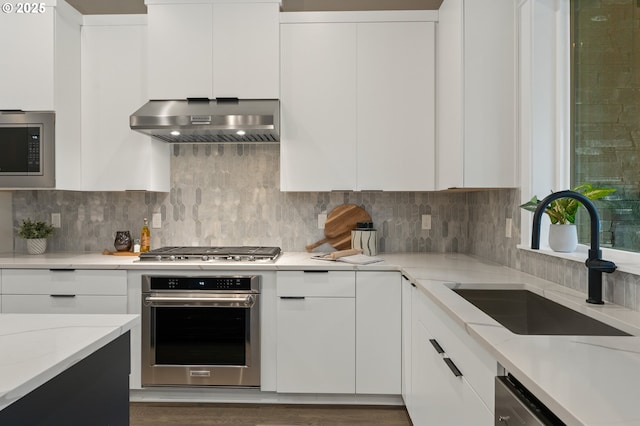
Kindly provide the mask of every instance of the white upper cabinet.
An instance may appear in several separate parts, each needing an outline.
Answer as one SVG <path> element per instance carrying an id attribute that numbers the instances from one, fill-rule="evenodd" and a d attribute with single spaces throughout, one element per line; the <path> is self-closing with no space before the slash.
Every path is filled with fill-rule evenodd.
<path id="1" fill-rule="evenodd" d="M 437 176 L 436 183 L 437 189 L 460 187 L 517 187 L 516 84 L 515 78 L 516 64 L 515 2 L 511 0 L 444 0 L 439 11 L 437 84 L 438 92 Z"/>
<path id="2" fill-rule="evenodd" d="M 208 0 L 172 4 L 162 0 L 147 0 L 148 15 L 149 65 L 149 99 L 183 99 L 189 97 L 235 97 L 248 99 L 261 98 L 277 99 L 279 91 L 279 2 L 263 1 L 237 3 Z"/>
<path id="3" fill-rule="evenodd" d="M 402 11 L 398 12 L 310 12 L 281 14 L 281 175 L 281 191 L 375 190 L 402 191 L 434 190 L 435 170 L 435 13 L 428 11 Z"/>
<path id="4" fill-rule="evenodd" d="M 213 4 L 213 93 L 215 97 L 235 97 L 247 99 L 279 99 L 279 2 L 269 3 L 229 3 Z"/>
<path id="5" fill-rule="evenodd" d="M 82 35 L 82 189 L 97 191 L 149 190 L 168 192 L 170 188 L 170 156 L 168 144 L 131 130 L 129 126 L 129 115 L 146 102 L 146 19 L 144 15 L 100 17 L 93 15 L 84 17 Z"/>
<path id="6" fill-rule="evenodd" d="M 433 189 L 435 184 L 434 162 L 435 154 L 435 22 L 392 22 L 388 23 L 358 23 L 357 102 L 357 190 L 417 191 Z"/>
<path id="7" fill-rule="evenodd" d="M 286 191 L 322 191 L 355 189 L 356 139 L 356 25 L 344 23 L 281 24 L 281 190 Z"/>
<path id="8" fill-rule="evenodd" d="M 44 1 L 44 10 L 39 8 L 40 3 L 7 3 L 14 7 L 13 13 L 0 13 L 0 109 L 43 110 L 56 111 L 56 189 L 80 189 L 80 151 L 80 29 L 82 17 L 76 10 L 64 2 Z M 36 6 L 37 13 L 17 13 L 19 7 L 27 7 L 31 7 Z"/>
<path id="9" fill-rule="evenodd" d="M 0 13 L 0 53 L 1 74 L 0 85 L 0 109 L 45 110 L 54 110 L 54 59 L 55 53 L 54 21 L 58 18 L 54 7 L 46 7 L 44 13 L 32 14 Z"/>
<path id="10" fill-rule="evenodd" d="M 213 27 L 212 23 L 213 15 L 211 4 L 148 4 L 148 36 L 149 58 L 148 83 L 150 99 L 181 99 L 189 97 L 212 97 L 213 91 Z"/>

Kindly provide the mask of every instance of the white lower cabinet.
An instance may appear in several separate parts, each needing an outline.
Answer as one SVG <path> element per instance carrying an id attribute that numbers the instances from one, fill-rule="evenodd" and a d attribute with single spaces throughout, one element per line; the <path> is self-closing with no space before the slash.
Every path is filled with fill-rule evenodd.
<path id="1" fill-rule="evenodd" d="M 401 297 L 400 276 L 399 272 L 346 271 L 279 271 L 277 277 L 277 391 L 293 393 L 323 393 L 389 395 L 399 395 L 401 391 Z"/>
<path id="2" fill-rule="evenodd" d="M 412 366 L 411 362 L 412 328 L 412 284 L 406 276 L 402 275 L 401 294 L 401 350 L 402 356 L 401 375 L 402 379 L 401 394 L 406 406 L 409 407 L 413 403 L 409 400 L 412 396 L 411 392 L 412 386 Z"/>
<path id="3" fill-rule="evenodd" d="M 3 280 L 2 285 L 1 312 L 6 313 L 71 313 L 84 314 L 88 313 L 103 314 L 127 314 L 127 284 L 126 271 L 85 270 L 63 269 L 50 269 L 26 270 L 6 269 L 2 271 Z"/>
<path id="4" fill-rule="evenodd" d="M 446 315 L 417 288 L 413 286 L 411 309 L 412 320 L 411 325 L 411 352 L 410 361 L 411 381 L 405 402 L 414 426 L 440 425 L 463 426 L 494 425 L 493 410 L 476 390 L 493 386 L 493 377 L 498 369 L 495 362 L 495 370 L 480 382 L 476 378 L 483 376 L 486 371 L 475 371 L 479 368 L 464 355 L 458 357 L 455 352 L 449 352 L 448 344 L 451 340 L 451 329 L 437 316 Z"/>
<path id="5" fill-rule="evenodd" d="M 277 391 L 281 393 L 355 393 L 355 272 L 332 271 L 284 271 L 277 274 L 277 328 Z"/>
<path id="6" fill-rule="evenodd" d="M 401 275 L 397 272 L 370 272 L 356 271 L 356 394 L 384 394 L 399 395 L 401 391 L 401 343 Z"/>

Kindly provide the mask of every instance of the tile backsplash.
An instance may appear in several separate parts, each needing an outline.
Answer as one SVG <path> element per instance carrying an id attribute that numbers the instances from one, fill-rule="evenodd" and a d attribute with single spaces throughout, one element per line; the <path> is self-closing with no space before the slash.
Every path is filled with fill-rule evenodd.
<path id="1" fill-rule="evenodd" d="M 486 236 L 491 234 L 493 224 L 479 223 L 504 217 L 505 209 L 497 204 L 516 199 L 517 190 L 506 190 L 475 192 L 279 192 L 279 145 L 271 144 L 185 144 L 173 146 L 171 162 L 171 189 L 169 193 L 126 192 L 18 191 L 13 194 L 13 216 L 15 227 L 26 217 L 49 221 L 52 213 L 61 213 L 62 226 L 49 241 L 49 251 L 90 251 L 112 250 L 115 231 L 130 230 L 135 239 L 139 233 L 144 217 L 151 219 L 153 213 L 161 213 L 163 227 L 152 230 L 152 247 L 172 245 L 276 245 L 287 251 L 304 251 L 305 246 L 323 238 L 324 234 L 317 224 L 317 214 L 326 213 L 341 203 L 353 203 L 364 207 L 371 215 L 379 237 L 379 252 L 469 252 L 471 246 L 469 228 Z M 498 254 L 509 251 L 514 255 L 516 234 L 512 244 L 484 239 L 482 248 Z M 431 230 L 421 230 L 422 214 L 431 214 Z M 14 238 L 14 249 L 19 252 L 26 251 L 24 240 Z M 483 214 L 470 211 L 469 200 L 483 209 Z M 493 202 L 497 203 L 495 211 L 485 211 Z M 327 251 L 332 248 L 325 245 L 316 250 Z"/>
<path id="2" fill-rule="evenodd" d="M 586 293 L 586 268 L 581 264 L 516 249 L 520 239 L 520 192 L 516 189 L 432 192 L 279 192 L 279 145 L 173 145 L 171 193 L 126 192 L 15 191 L 12 199 L 14 228 L 26 217 L 49 221 L 52 213 L 61 213 L 62 226 L 49 241 L 48 252 L 113 250 L 114 233 L 119 230 L 130 230 L 135 238 L 139 233 L 144 217 L 151 219 L 153 213 L 161 213 L 162 225 L 161 229 L 152 229 L 152 247 L 175 245 L 276 245 L 287 251 L 305 251 L 305 246 L 323 238 L 323 231 L 317 228 L 317 216 L 343 203 L 353 203 L 364 207 L 371 215 L 379 237 L 378 252 L 459 252 L 481 257 L 540 277 Z M 640 311 L 640 276 L 616 272 L 605 277 L 605 299 Z M 25 241 L 14 236 L 13 245 L 15 252 L 26 252 Z M 431 215 L 431 230 L 421 230 L 423 214 Z M 506 237 L 506 219 L 512 219 L 511 237 Z M 316 251 L 331 251 L 331 246 L 323 245 Z"/>

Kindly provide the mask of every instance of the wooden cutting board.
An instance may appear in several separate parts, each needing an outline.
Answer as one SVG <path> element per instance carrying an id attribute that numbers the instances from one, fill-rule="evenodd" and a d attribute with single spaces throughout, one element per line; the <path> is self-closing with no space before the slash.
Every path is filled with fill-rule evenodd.
<path id="1" fill-rule="evenodd" d="M 356 226 L 358 222 L 370 222 L 372 217 L 362 208 L 354 204 L 344 204 L 338 206 L 331 211 L 327 217 L 324 228 L 325 238 L 305 247 L 308 253 L 323 244 L 328 243 L 337 250 L 343 250 L 351 248 L 351 232 Z"/>
<path id="2" fill-rule="evenodd" d="M 110 251 L 106 249 L 104 249 L 102 253 L 104 255 L 126 256 L 139 256 L 140 254 L 139 252 L 121 251 Z"/>
<path id="3" fill-rule="evenodd" d="M 358 222 L 371 222 L 371 216 L 361 207 L 354 204 L 342 204 L 332 210 L 327 217 L 324 227 L 324 233 L 327 238 L 334 238 L 351 232 L 356 226 Z"/>

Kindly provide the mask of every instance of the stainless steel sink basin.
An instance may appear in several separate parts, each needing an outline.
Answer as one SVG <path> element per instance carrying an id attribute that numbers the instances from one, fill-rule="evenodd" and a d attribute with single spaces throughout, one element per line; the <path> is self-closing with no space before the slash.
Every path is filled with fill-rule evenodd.
<path id="1" fill-rule="evenodd" d="M 528 335 L 582 335 L 605 336 L 631 336 L 629 334 L 536 294 L 530 291 L 521 289 L 451 289 L 455 292 L 515 334 Z"/>

